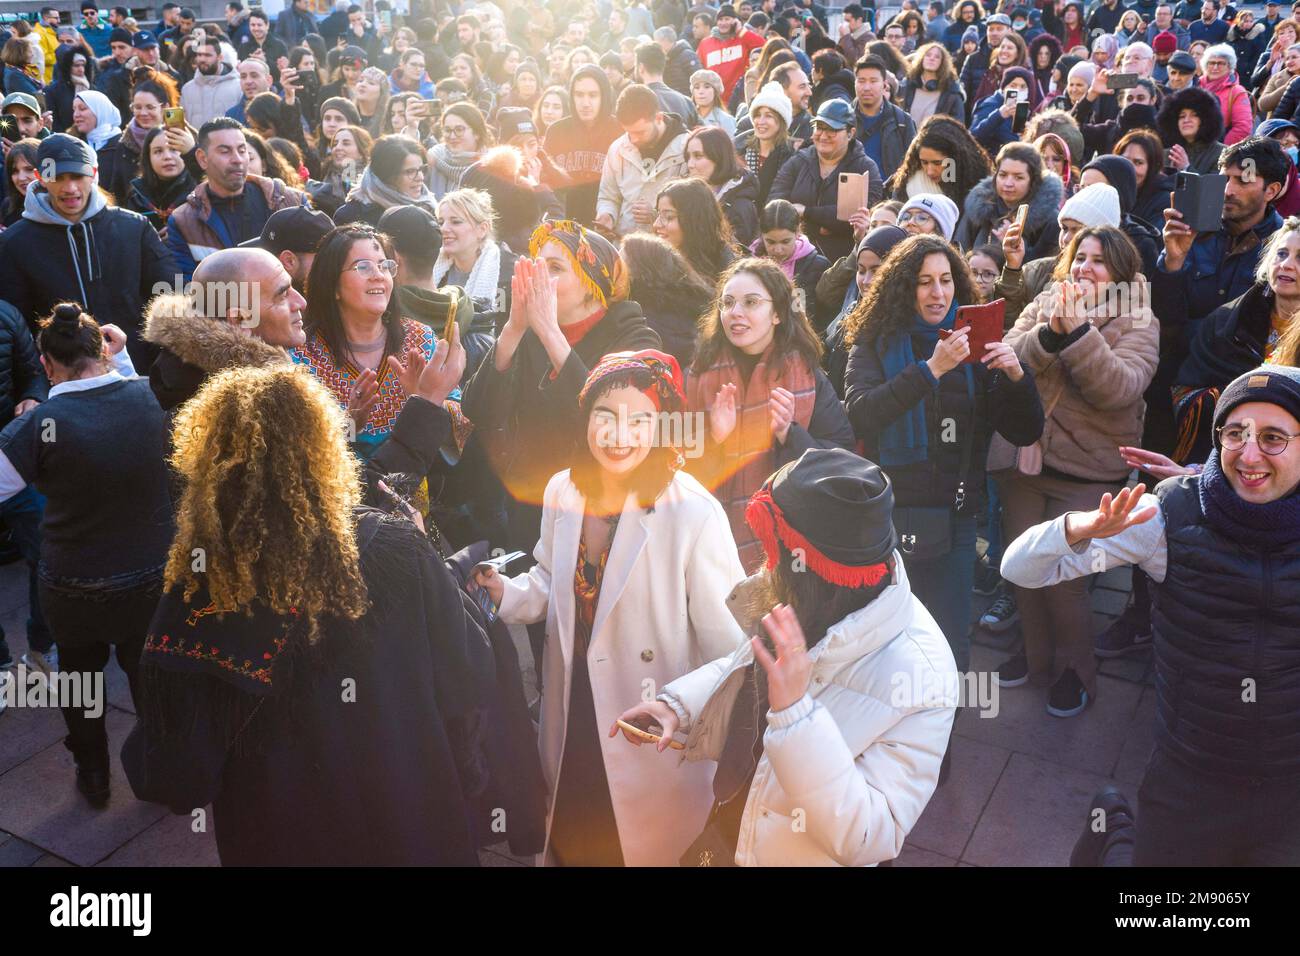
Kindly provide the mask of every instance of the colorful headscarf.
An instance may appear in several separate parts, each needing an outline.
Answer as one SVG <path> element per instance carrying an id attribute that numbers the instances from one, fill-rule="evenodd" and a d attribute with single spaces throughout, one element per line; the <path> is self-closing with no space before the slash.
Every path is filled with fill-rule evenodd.
<path id="1" fill-rule="evenodd" d="M 612 375 L 629 371 L 649 371 L 652 377 L 652 383 L 642 391 L 654 404 L 657 411 L 680 411 L 685 405 L 684 381 L 678 362 L 673 356 L 658 350 L 646 349 L 635 352 L 627 351 L 611 353 L 604 356 L 589 374 L 578 396 L 579 406 L 584 403 L 589 392 L 603 380 Z"/>
<path id="2" fill-rule="evenodd" d="M 604 237 L 572 220 L 545 220 L 533 231 L 529 244 L 529 255 L 535 259 L 547 242 L 556 241 L 566 250 L 573 267 L 586 289 L 606 309 L 611 302 L 626 298 L 629 282 L 624 265 L 617 249 Z"/>

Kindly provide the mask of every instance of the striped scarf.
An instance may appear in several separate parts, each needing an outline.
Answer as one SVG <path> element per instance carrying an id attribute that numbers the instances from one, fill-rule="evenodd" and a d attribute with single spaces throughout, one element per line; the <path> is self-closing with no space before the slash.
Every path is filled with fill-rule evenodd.
<path id="1" fill-rule="evenodd" d="M 784 387 L 795 396 L 794 422 L 807 430 L 815 403 L 816 376 L 799 357 L 791 357 L 780 375 L 769 372 L 770 350 L 760 359 L 746 386 L 735 360 L 727 355 L 701 374 L 691 374 L 687 384 L 687 404 L 690 411 L 708 411 L 723 385 L 734 382 L 738 390 L 737 426 L 723 443 L 718 456 L 710 459 L 712 473 L 696 475 L 714 493 L 726 511 L 741 561 L 747 574 L 755 573 L 766 560 L 762 545 L 745 520 L 745 510 L 750 498 L 779 466 L 778 450 L 771 431 L 769 400 L 772 388 Z"/>

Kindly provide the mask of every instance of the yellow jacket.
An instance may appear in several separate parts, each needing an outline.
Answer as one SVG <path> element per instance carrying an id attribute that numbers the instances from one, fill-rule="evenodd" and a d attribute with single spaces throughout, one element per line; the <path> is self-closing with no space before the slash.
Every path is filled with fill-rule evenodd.
<path id="1" fill-rule="evenodd" d="M 44 54 L 44 76 L 42 82 L 47 84 L 52 82 L 58 43 L 56 31 L 43 24 L 37 24 L 33 30 L 40 37 L 40 44 Z"/>

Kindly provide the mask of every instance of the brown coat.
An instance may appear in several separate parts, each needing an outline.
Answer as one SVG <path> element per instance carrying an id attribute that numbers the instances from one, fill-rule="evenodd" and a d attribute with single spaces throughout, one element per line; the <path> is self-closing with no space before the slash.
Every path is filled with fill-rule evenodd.
<path id="1" fill-rule="evenodd" d="M 1025 309 L 1004 339 L 1035 376 L 1045 409 L 1050 409 L 1041 439 L 1044 466 L 1071 476 L 1098 481 L 1121 481 L 1131 472 L 1118 453 L 1118 446 L 1138 444 L 1142 433 L 1145 410 L 1143 394 L 1155 374 L 1159 355 L 1159 324 L 1149 305 L 1149 287 L 1141 274 L 1134 280 L 1132 302 L 1120 314 L 1107 316 L 1108 303 L 1091 314 L 1087 333 L 1058 352 L 1047 352 L 1040 339 L 1057 285 L 1054 281 Z"/>

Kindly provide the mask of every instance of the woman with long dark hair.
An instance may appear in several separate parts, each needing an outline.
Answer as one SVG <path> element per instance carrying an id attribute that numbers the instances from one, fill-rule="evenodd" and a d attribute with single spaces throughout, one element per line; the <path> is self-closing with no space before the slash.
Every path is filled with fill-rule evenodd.
<path id="1" fill-rule="evenodd" d="M 1126 133 L 1116 144 L 1112 153 L 1126 158 L 1134 165 L 1137 179 L 1137 195 L 1130 214 L 1134 217 L 1154 226 L 1163 224 L 1163 210 L 1168 207 L 1170 194 L 1174 188 L 1174 179 L 1163 174 L 1164 152 L 1160 138 L 1149 129 L 1136 129 Z"/>
<path id="2" fill-rule="evenodd" d="M 995 431 L 1016 447 L 1030 445 L 1042 435 L 1043 413 L 1037 390 L 1010 347 L 998 341 L 968 362 L 971 350 L 965 330 L 954 330 L 957 307 L 976 304 L 981 300 L 962 254 L 939 236 L 916 235 L 899 243 L 881 266 L 867 292 L 845 321 L 845 342 L 850 348 L 846 378 L 845 406 L 857 436 L 865 442 L 867 458 L 878 461 L 893 481 L 897 496 L 895 517 L 913 590 L 941 626 L 960 671 L 969 669 L 971 597 L 976 551 L 976 516 L 984 505 L 988 448 Z"/>
<path id="3" fill-rule="evenodd" d="M 729 223 L 711 189 L 703 179 L 694 178 L 670 181 L 656 197 L 653 228 L 656 235 L 673 245 L 702 277 L 713 282 L 740 254 Z"/>
<path id="4" fill-rule="evenodd" d="M 699 765 L 663 775 L 653 753 L 628 747 L 606 735 L 622 708 L 648 684 L 659 687 L 674 675 L 740 646 L 745 636 L 728 610 L 727 595 L 744 578 L 723 510 L 694 477 L 680 471 L 682 438 L 657 424 L 683 415 L 685 402 L 681 373 L 674 358 L 654 349 L 608 355 L 593 368 L 578 396 L 577 414 L 582 435 L 569 469 L 556 474 L 545 487 L 537 567 L 508 579 L 489 571 L 475 575 L 511 624 L 545 624 L 546 640 L 540 667 L 544 676 L 539 741 L 550 797 L 547 850 L 539 863 L 567 866 L 675 865 L 705 820 L 712 797 L 712 768 Z"/>
<path id="5" fill-rule="evenodd" d="M 982 101 L 1002 89 L 1005 72 L 1010 69 L 1020 67 L 1029 70 L 1030 65 L 1027 45 L 1019 35 L 1009 30 L 1003 37 L 998 46 L 990 52 L 988 68 L 975 92 L 974 103 L 978 105 Z M 1030 69 L 1030 87 L 1036 90 L 1038 85 Z M 1041 97 L 1041 91 L 1034 93 L 1034 103 Z"/>
<path id="6" fill-rule="evenodd" d="M 363 221 L 375 227 L 382 213 L 393 206 L 406 205 L 421 205 L 432 213 L 436 211 L 436 198 L 425 184 L 424 176 L 427 165 L 427 155 L 422 144 L 403 136 L 391 135 L 381 137 L 373 144 L 368 165 L 335 216 L 336 223 Z"/>
<path id="7" fill-rule="evenodd" d="M 736 241 L 743 246 L 748 246 L 758 236 L 758 212 L 756 204 L 759 190 L 758 178 L 738 161 L 731 137 L 721 127 L 703 126 L 689 134 L 684 147 L 688 173 L 693 177 L 701 178 L 713 188 L 715 196 L 732 228 Z"/>
<path id="8" fill-rule="evenodd" d="M 21 219 L 25 203 L 27 186 L 38 178 L 37 159 L 39 140 L 28 138 L 13 143 L 5 156 L 4 166 L 5 184 L 5 195 L 0 226 L 7 227 Z"/>
<path id="9" fill-rule="evenodd" d="M 198 181 L 173 131 L 160 126 L 156 126 L 148 131 L 142 145 L 138 175 L 131 180 L 122 206 L 146 216 L 160 234 L 164 234 L 170 214 L 184 202 Z"/>
<path id="10" fill-rule="evenodd" d="M 164 110 L 179 105 L 179 91 L 169 77 L 156 73 L 148 79 L 137 79 L 131 93 L 131 118 L 125 127 L 119 145 L 121 154 L 116 183 L 105 184 L 122 205 L 129 192 L 129 186 L 142 167 L 145 138 L 151 130 L 163 125 Z M 187 125 L 170 137 L 174 143 L 189 160 L 190 168 L 201 172 L 193 155 L 198 132 Z"/>
<path id="11" fill-rule="evenodd" d="M 777 264 L 765 259 L 747 258 L 734 263 L 718 280 L 718 294 L 712 308 L 701 320 L 700 340 L 688 379 L 688 410 L 707 413 L 709 425 L 704 454 L 687 465 L 714 492 L 727 512 L 743 566 L 751 574 L 762 562 L 762 546 L 745 523 L 744 512 L 750 498 L 772 472 L 811 448 L 853 447 L 852 429 L 833 387 L 820 367 L 822 344 L 796 297 L 793 283 Z"/>
<path id="12" fill-rule="evenodd" d="M 52 129 L 65 130 L 72 125 L 72 105 L 74 97 L 81 91 L 94 88 L 97 75 L 97 61 L 93 55 L 76 46 L 61 46 L 56 53 L 56 64 L 53 81 L 45 86 L 44 91 L 46 106 L 53 113 Z"/>
<path id="13" fill-rule="evenodd" d="M 36 345 L 51 388 L 38 413 L 13 419 L 0 435 L 5 477 L 0 483 L 0 499 L 10 499 L 32 484 L 45 498 L 38 580 L 38 600 L 59 650 L 59 671 L 88 683 L 102 671 L 112 648 L 127 678 L 137 711 L 143 703 L 138 666 L 150 619 L 159 598 L 172 527 L 167 465 L 168 423 L 146 380 L 136 376 L 125 348 L 126 334 L 114 326 L 101 326 L 74 303 L 61 303 L 42 322 Z M 97 714 L 68 702 L 61 708 L 68 733 L 65 744 L 75 757 L 77 788 L 96 808 L 106 805 L 110 789 L 110 763 L 104 709 Z"/>
<path id="14" fill-rule="evenodd" d="M 676 358 L 682 366 L 688 366 L 694 356 L 699 318 L 709 310 L 715 292 L 713 284 L 704 280 L 690 265 L 684 256 L 664 239 L 643 233 L 633 233 L 624 238 L 621 249 L 629 277 L 629 297 L 641 305 L 648 325 L 659 337 L 665 350 Z"/>
<path id="15" fill-rule="evenodd" d="M 972 189 L 992 172 L 988 156 L 975 140 L 960 119 L 944 115 L 934 115 L 920 124 L 915 138 L 908 147 L 901 164 L 890 181 L 891 194 L 895 199 L 904 200 L 926 193 L 942 193 L 962 207 L 965 199 Z"/>
<path id="16" fill-rule="evenodd" d="M 283 138 L 293 143 L 301 153 L 303 163 L 312 178 L 321 176 L 321 162 L 319 153 L 307 143 L 297 111 L 285 109 L 283 102 L 277 94 L 268 91 L 255 95 L 246 108 L 246 125 L 266 139 Z"/>

